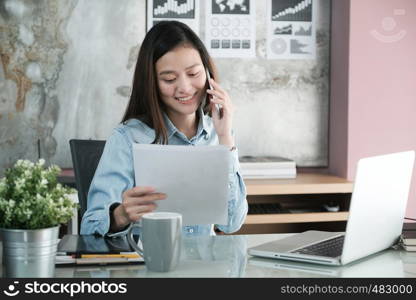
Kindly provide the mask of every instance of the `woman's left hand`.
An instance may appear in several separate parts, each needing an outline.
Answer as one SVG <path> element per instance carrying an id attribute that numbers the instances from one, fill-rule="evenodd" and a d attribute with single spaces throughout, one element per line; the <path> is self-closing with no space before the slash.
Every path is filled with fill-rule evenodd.
<path id="1" fill-rule="evenodd" d="M 230 148 L 234 146 L 234 140 L 231 133 L 232 127 L 232 123 L 234 108 L 232 104 L 231 100 L 227 92 L 217 83 L 212 79 L 209 80 L 214 90 L 208 89 L 207 92 L 210 96 L 210 107 L 213 121 L 215 129 L 219 139 L 219 143 L 226 146 Z M 216 107 L 216 104 L 221 105 L 221 116 Z"/>

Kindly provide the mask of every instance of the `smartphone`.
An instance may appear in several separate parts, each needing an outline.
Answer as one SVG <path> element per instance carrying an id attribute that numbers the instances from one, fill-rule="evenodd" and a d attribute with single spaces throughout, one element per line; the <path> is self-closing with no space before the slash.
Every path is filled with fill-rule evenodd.
<path id="1" fill-rule="evenodd" d="M 209 89 L 214 90 L 210 82 L 211 77 L 209 71 L 207 67 L 206 70 L 206 75 L 208 83 Z M 221 119 L 221 105 L 217 104 L 215 104 L 217 110 L 220 116 Z"/>

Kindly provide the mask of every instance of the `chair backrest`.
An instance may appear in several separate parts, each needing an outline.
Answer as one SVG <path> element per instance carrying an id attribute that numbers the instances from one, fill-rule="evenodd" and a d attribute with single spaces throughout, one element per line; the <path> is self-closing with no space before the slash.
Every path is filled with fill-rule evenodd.
<path id="1" fill-rule="evenodd" d="M 69 140 L 75 177 L 76 186 L 78 194 L 80 208 L 79 219 L 79 223 L 87 208 L 87 197 L 90 185 L 104 149 L 105 141 L 103 140 L 90 140 L 73 139 Z"/>

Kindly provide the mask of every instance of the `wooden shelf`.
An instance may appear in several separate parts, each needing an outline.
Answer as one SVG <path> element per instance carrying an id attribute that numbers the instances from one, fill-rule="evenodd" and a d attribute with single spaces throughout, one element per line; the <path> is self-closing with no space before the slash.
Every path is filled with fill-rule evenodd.
<path id="1" fill-rule="evenodd" d="M 247 194 L 247 200 L 249 204 L 274 203 L 279 203 L 285 208 L 298 208 L 302 209 L 303 206 L 319 208 L 322 204 L 334 201 L 340 205 L 341 211 L 337 212 L 303 212 L 297 213 L 253 214 L 247 215 L 243 226 L 237 234 L 283 232 L 299 232 L 311 229 L 340 231 L 348 218 L 348 212 L 350 197 L 353 190 L 353 183 L 343 178 L 325 174 L 303 173 L 298 173 L 296 179 L 245 179 Z"/>
<path id="2" fill-rule="evenodd" d="M 306 173 L 299 173 L 295 179 L 246 179 L 244 180 L 247 190 L 247 195 L 278 195 L 301 194 L 317 194 L 340 193 L 352 193 L 353 187 L 353 183 L 345 179 L 331 175 Z"/>
<path id="3" fill-rule="evenodd" d="M 286 223 L 296 223 L 319 222 L 323 222 L 346 221 L 348 218 L 348 212 L 318 212 L 316 213 L 308 213 L 286 214 L 263 214 L 247 215 L 245 222 L 245 224 L 249 225 L 256 224 L 263 224 Z"/>

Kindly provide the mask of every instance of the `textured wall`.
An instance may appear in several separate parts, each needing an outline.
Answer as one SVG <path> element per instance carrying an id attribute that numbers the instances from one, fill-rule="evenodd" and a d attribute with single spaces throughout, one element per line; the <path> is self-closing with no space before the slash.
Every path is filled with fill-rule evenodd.
<path id="1" fill-rule="evenodd" d="M 36 159 L 38 155 L 38 139 L 41 139 L 42 156 L 49 158 L 55 156 L 57 144 L 62 142 L 51 136 L 58 120 L 59 112 L 62 108 L 57 93 L 57 83 L 64 60 L 64 56 L 71 43 L 65 33 L 65 28 L 77 2 L 37 1 L 18 1 L 2 0 L 0 4 L 0 56 L 1 60 L 0 81 L 0 155 L 1 169 L 12 163 L 18 158 Z"/>
<path id="2" fill-rule="evenodd" d="M 72 138 L 92 138 L 105 139 L 120 120 L 128 100 L 135 60 L 142 40 L 145 34 L 145 0 L 106 1 L 98 0 L 70 0 L 66 1 L 48 0 L 31 1 L 15 0 L 0 0 L 0 172 L 18 158 L 37 159 L 39 139 L 41 157 L 62 167 L 71 167 L 71 163 L 68 140 Z M 257 59 L 216 59 L 222 84 L 229 92 L 237 108 L 234 126 L 241 155 L 281 155 L 295 159 L 300 166 L 321 166 L 327 164 L 328 105 L 329 33 L 330 0 L 318 0 L 317 60 L 311 61 L 297 61 L 269 60 L 265 59 L 266 17 L 266 1 L 257 1 Z M 203 11 L 201 17 L 201 38 L 204 33 Z"/>

